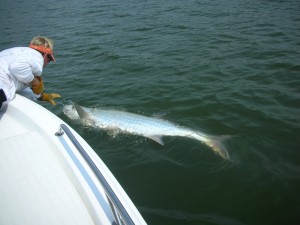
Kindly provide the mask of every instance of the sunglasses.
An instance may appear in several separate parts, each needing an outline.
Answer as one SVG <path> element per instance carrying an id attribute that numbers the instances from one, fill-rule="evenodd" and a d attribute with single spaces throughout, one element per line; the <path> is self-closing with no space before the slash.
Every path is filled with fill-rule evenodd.
<path id="1" fill-rule="evenodd" d="M 44 58 L 47 59 L 50 63 L 50 61 L 54 61 L 51 55 L 49 54 L 45 54 Z"/>
<path id="2" fill-rule="evenodd" d="M 47 54 L 47 57 L 49 61 L 53 61 L 53 59 L 51 55 Z"/>

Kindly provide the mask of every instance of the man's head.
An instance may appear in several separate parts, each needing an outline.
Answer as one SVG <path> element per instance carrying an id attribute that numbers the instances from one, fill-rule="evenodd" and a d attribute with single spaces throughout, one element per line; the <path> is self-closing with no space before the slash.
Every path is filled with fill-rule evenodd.
<path id="1" fill-rule="evenodd" d="M 53 54 L 53 42 L 51 39 L 41 36 L 36 36 L 38 37 L 34 37 L 31 41 L 29 47 L 38 51 L 41 52 L 44 58 L 46 64 L 51 61 L 56 61 Z"/>

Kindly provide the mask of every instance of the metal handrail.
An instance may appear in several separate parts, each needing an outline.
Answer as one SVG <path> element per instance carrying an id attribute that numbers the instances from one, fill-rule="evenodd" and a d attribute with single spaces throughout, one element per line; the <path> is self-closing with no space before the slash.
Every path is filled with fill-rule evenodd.
<path id="1" fill-rule="evenodd" d="M 133 225 L 135 224 L 125 208 L 111 187 L 105 178 L 96 165 L 75 137 L 70 130 L 65 124 L 61 124 L 60 127 L 66 134 L 77 149 L 88 164 L 92 170 L 103 187 L 107 196 L 108 200 L 116 221 L 118 225 L 122 225 L 124 224 L 129 225 Z M 63 134 L 61 130 L 55 134 L 55 135 L 59 136 Z M 117 214 L 117 213 L 122 217 L 120 219 Z M 116 213 L 115 209 L 118 209 Z"/>

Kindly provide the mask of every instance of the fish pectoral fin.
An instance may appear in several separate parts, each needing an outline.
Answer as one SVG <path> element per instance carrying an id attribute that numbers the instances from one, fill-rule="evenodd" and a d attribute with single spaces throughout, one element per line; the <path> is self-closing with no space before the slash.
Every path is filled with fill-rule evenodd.
<path id="1" fill-rule="evenodd" d="M 147 138 L 149 138 L 158 143 L 161 145 L 164 145 L 162 138 L 162 136 L 150 136 Z"/>

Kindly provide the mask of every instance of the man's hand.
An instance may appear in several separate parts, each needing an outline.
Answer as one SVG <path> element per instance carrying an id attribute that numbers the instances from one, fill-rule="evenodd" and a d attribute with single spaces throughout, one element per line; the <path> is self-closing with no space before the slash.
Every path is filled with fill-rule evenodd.
<path id="1" fill-rule="evenodd" d="M 55 105 L 56 105 L 56 103 L 53 99 L 62 97 L 58 94 L 54 93 L 49 94 L 45 93 L 42 93 L 40 98 L 39 99 L 39 100 L 44 101 L 48 101 L 50 104 Z"/>
<path id="2" fill-rule="evenodd" d="M 42 77 L 35 76 L 32 82 L 31 83 L 32 87 L 31 88 L 34 93 L 38 95 L 42 93 L 44 90 L 44 86 Z"/>

